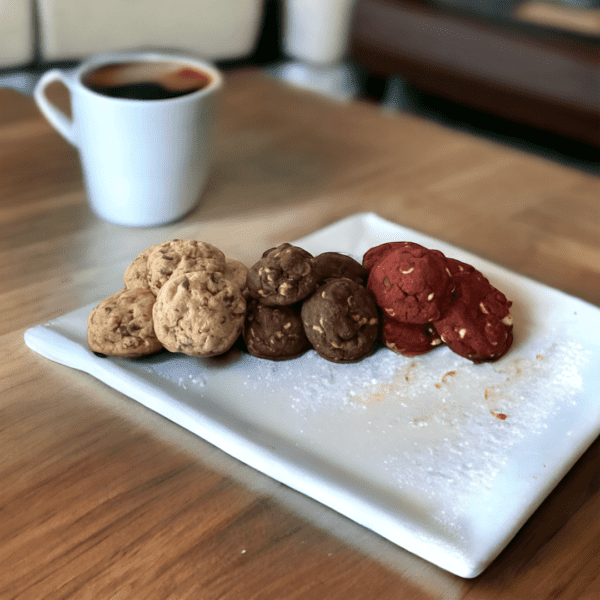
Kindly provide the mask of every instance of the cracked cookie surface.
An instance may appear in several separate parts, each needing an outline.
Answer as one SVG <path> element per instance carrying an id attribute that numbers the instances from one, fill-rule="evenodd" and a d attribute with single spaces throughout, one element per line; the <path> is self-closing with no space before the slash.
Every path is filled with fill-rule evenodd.
<path id="1" fill-rule="evenodd" d="M 156 245 L 149 254 L 147 261 L 148 281 L 150 289 L 157 295 L 159 291 L 171 276 L 183 273 L 203 270 L 213 272 L 223 272 L 226 268 L 226 259 L 223 252 L 211 244 L 200 241 L 175 239 Z"/>
<path id="2" fill-rule="evenodd" d="M 221 272 L 196 271 L 172 275 L 161 289 L 157 297 L 153 312 L 156 336 L 169 351 L 200 357 L 216 356 L 229 350 L 241 333 L 246 311 L 246 302 L 238 285 Z"/>
<path id="3" fill-rule="evenodd" d="M 135 288 L 122 290 L 103 300 L 93 309 L 88 317 L 87 330 L 88 345 L 92 351 L 108 355 L 126 357 L 138 357 L 153 354 L 162 349 L 162 345 L 155 334 L 152 315 L 155 298 L 154 294 L 147 288 Z"/>
<path id="4" fill-rule="evenodd" d="M 410 246 L 396 248 L 389 251 L 370 271 L 368 282 L 368 288 L 374 295 L 378 304 L 388 317 L 404 323 L 422 324 L 439 319 L 451 301 L 451 293 L 453 289 L 453 278 L 447 267 L 445 255 L 436 250 L 431 250 L 411 244 Z"/>
<path id="5" fill-rule="evenodd" d="M 329 361 L 341 363 L 358 361 L 371 353 L 377 337 L 379 320 L 377 306 L 371 294 L 364 287 L 349 279 L 342 278 L 330 280 L 318 288 L 312 296 L 303 302 L 301 312 L 302 320 L 307 337 L 318 354 Z"/>
<path id="6" fill-rule="evenodd" d="M 249 269 L 247 279 L 249 291 L 252 297 L 267 305 L 290 305 L 302 300 L 311 294 L 316 286 L 316 275 L 314 267 L 314 257 L 304 249 L 285 243 L 265 252 L 262 258 Z"/>

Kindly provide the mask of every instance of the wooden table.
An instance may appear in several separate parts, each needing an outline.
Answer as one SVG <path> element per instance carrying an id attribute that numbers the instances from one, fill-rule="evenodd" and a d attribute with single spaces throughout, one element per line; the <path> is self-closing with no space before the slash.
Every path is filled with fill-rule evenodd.
<path id="1" fill-rule="evenodd" d="M 247 467 L 89 376 L 47 361 L 29 350 L 23 342 L 23 330 L 120 290 L 122 270 L 138 252 L 152 244 L 175 237 L 192 237 L 216 244 L 229 255 L 251 265 L 267 247 L 299 237 L 350 214 L 367 210 L 445 240 L 600 306 L 600 184 L 595 177 L 410 116 L 387 115 L 368 103 L 339 104 L 280 84 L 253 70 L 228 75 L 213 176 L 200 206 L 182 222 L 154 229 L 127 229 L 102 222 L 91 213 L 85 200 L 76 153 L 40 116 L 31 99 L 5 89 L 0 92 L 0 598 L 66 598 L 335 599 L 600 599 L 600 440 L 596 441 L 485 573 L 470 581 L 451 575 Z"/>

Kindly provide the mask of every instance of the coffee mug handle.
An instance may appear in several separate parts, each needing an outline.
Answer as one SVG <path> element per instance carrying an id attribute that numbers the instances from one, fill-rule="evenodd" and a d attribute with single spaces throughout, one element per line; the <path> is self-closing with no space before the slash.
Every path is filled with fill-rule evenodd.
<path id="1" fill-rule="evenodd" d="M 72 119 L 68 118 L 66 114 L 50 103 L 45 94 L 45 88 L 51 83 L 58 81 L 64 84 L 71 93 L 70 81 L 68 75 L 59 69 L 53 69 L 43 74 L 37 83 L 34 90 L 34 98 L 37 105 L 46 118 L 55 129 L 72 145 L 76 146 L 74 127 Z"/>

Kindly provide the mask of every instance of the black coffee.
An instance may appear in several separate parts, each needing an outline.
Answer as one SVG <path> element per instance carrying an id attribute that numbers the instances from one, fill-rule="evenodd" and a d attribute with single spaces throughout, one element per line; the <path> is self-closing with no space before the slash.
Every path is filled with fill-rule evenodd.
<path id="1" fill-rule="evenodd" d="M 141 100 L 157 100 L 174 98 L 195 92 L 209 85 L 212 77 L 207 73 L 196 68 L 175 62 L 151 61 L 133 62 L 109 64 L 99 68 L 86 75 L 83 79 L 84 85 L 97 93 L 111 97 Z"/>

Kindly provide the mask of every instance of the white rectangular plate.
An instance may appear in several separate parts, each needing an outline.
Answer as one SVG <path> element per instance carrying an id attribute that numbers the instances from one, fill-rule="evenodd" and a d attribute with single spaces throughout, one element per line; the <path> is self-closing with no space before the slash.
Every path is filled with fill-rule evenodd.
<path id="1" fill-rule="evenodd" d="M 368 214 L 357 214 L 294 243 L 313 253 L 338 250 L 360 258 L 368 248 L 390 240 L 414 241 L 476 266 L 512 301 L 516 335 L 511 351 L 497 363 L 475 365 L 442 347 L 417 358 L 402 357 L 382 347 L 361 363 L 342 365 L 327 362 L 311 351 L 299 358 L 282 362 L 263 361 L 234 350 L 220 358 L 202 359 L 165 353 L 138 360 L 97 357 L 86 346 L 86 321 L 93 304 L 26 331 L 24 340 L 31 349 L 54 361 L 83 370 L 260 471 L 322 503 L 436 565 L 463 577 L 475 577 L 494 559 L 564 475 L 600 433 L 600 309 L 490 263 L 454 247 Z"/>

